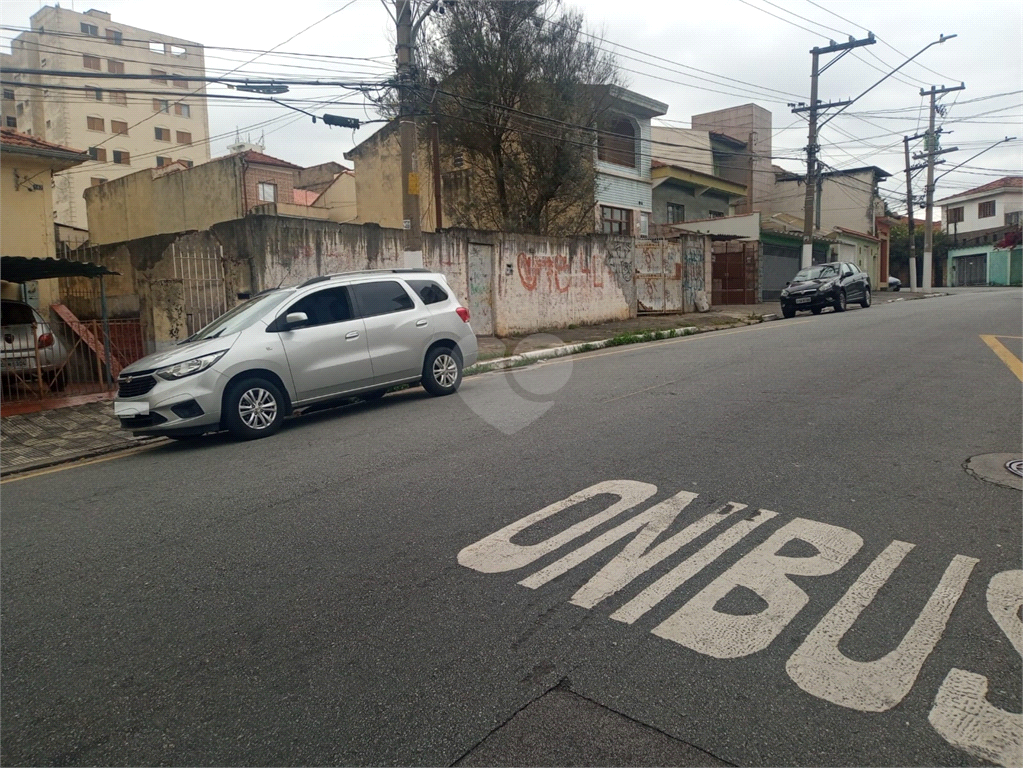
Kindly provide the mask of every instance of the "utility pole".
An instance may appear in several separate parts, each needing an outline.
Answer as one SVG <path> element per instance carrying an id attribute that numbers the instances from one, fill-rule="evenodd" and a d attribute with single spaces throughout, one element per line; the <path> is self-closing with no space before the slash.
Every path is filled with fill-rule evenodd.
<path id="1" fill-rule="evenodd" d="M 817 153 L 819 149 L 817 142 L 818 114 L 829 108 L 851 104 L 849 100 L 824 104 L 818 102 L 818 79 L 820 74 L 852 49 L 876 43 L 873 34 L 869 33 L 866 39 L 856 40 L 851 37 L 848 42 L 838 43 L 830 40 L 830 45 L 822 48 L 816 47 L 811 50 L 812 59 L 810 105 L 801 104 L 797 106 L 790 104 L 793 113 L 809 111 L 809 125 L 807 151 L 807 168 L 805 192 L 803 242 L 801 268 L 810 267 L 812 262 L 815 202 L 817 183 Z M 840 55 L 825 65 L 822 70 L 819 66 L 819 55 L 840 51 Z"/>
<path id="2" fill-rule="evenodd" d="M 910 166 L 909 142 L 924 137 L 926 134 L 918 134 L 914 136 L 905 136 L 904 141 L 906 176 L 907 211 L 908 221 L 909 255 L 910 290 L 915 292 L 917 288 L 916 254 L 915 247 L 915 224 L 912 188 L 912 171 L 925 166 Z"/>
<path id="3" fill-rule="evenodd" d="M 929 91 L 921 89 L 920 96 L 930 94 L 930 107 L 929 128 L 927 132 L 927 174 L 926 195 L 925 236 L 923 260 L 922 290 L 930 290 L 932 286 L 933 229 L 932 225 L 933 213 L 934 171 L 934 159 L 937 155 L 958 150 L 954 148 L 946 150 L 938 150 L 938 135 L 935 130 L 936 96 L 951 92 L 965 90 L 965 83 L 955 87 L 940 87 L 932 86 Z"/>
<path id="4" fill-rule="evenodd" d="M 417 134 L 414 113 L 413 34 L 412 0 L 395 0 L 397 39 L 397 78 L 399 97 L 399 140 L 401 148 L 401 163 L 403 227 L 405 231 L 404 248 L 405 267 L 423 267 L 422 242 L 419 199 L 419 183 L 417 155 Z"/>

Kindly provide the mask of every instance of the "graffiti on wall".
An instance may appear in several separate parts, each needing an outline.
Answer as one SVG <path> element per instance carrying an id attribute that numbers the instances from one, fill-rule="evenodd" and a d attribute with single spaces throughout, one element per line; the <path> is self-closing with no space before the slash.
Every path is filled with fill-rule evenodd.
<path id="1" fill-rule="evenodd" d="M 706 292 L 705 277 L 705 256 L 702 238 L 692 238 L 686 237 L 683 248 L 683 281 L 684 301 L 686 308 L 695 306 L 697 294 L 701 292 Z"/>

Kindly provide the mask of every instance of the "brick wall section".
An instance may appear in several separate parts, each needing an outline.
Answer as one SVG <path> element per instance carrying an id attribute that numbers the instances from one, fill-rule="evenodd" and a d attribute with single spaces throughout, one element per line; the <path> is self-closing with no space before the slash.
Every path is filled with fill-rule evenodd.
<path id="1" fill-rule="evenodd" d="M 276 202 L 293 203 L 293 189 L 294 177 L 293 172 L 287 168 L 251 163 L 246 163 L 244 173 L 245 199 L 248 211 L 266 201 L 259 200 L 258 185 L 262 182 L 277 184 L 277 195 Z"/>

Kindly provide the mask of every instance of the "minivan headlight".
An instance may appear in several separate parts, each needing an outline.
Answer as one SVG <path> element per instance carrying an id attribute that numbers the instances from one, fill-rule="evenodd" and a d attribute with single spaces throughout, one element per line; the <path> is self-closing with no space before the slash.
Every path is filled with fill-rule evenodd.
<path id="1" fill-rule="evenodd" d="M 175 380 L 196 374 L 207 369 L 220 359 L 228 350 L 206 355 L 161 368 L 155 371 L 155 375 L 166 380 Z"/>

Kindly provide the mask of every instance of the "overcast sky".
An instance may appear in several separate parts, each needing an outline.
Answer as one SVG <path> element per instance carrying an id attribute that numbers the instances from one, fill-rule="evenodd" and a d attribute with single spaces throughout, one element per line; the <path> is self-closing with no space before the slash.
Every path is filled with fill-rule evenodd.
<path id="1" fill-rule="evenodd" d="M 1006 136 L 1023 137 L 1023 4 L 1016 0 L 978 0 L 974 3 L 912 0 L 720 0 L 713 2 L 638 0 L 589 0 L 569 4 L 584 11 L 589 31 L 602 35 L 606 47 L 616 51 L 629 88 L 670 105 L 661 124 L 687 127 L 692 114 L 753 102 L 772 110 L 774 163 L 798 171 L 807 139 L 805 119 L 791 113 L 787 103 L 809 100 L 810 48 L 874 32 L 879 42 L 845 57 L 821 76 L 819 97 L 825 102 L 854 97 L 942 34 L 959 36 L 933 47 L 847 109 L 820 133 L 824 162 L 837 169 L 876 164 L 894 175 L 882 185 L 895 206 L 904 194 L 902 136 L 926 130 L 927 110 L 920 88 L 965 83 L 966 90 L 945 95 L 944 147 L 960 146 L 937 171 L 942 173 Z M 221 74 L 241 65 L 240 74 L 375 81 L 393 72 L 393 23 L 381 0 L 299 0 L 289 3 L 178 0 L 172 4 L 137 0 L 64 0 L 64 6 L 82 12 L 93 7 L 110 12 L 116 21 L 205 44 L 208 74 Z M 335 159 L 379 127 L 371 124 L 355 132 L 312 123 L 310 118 L 272 103 L 214 100 L 209 105 L 213 156 L 224 154 L 236 130 L 256 141 L 263 134 L 267 153 L 304 166 Z M 1023 140 L 1001 145 L 942 177 L 936 189 L 938 198 L 1023 170 Z M 321 115 L 324 111 L 370 120 L 378 116 L 361 93 L 326 87 L 294 87 L 283 98 Z M 37 0 L 0 0 L 0 19 L 5 26 L 21 27 L 44 3 Z M 278 49 L 303 56 L 266 55 L 247 65 L 258 53 L 227 49 L 267 51 L 308 27 L 312 27 Z M 4 50 L 17 32 L 3 31 Z M 214 84 L 210 93 L 238 93 Z M 303 100 L 342 101 L 332 107 Z"/>

